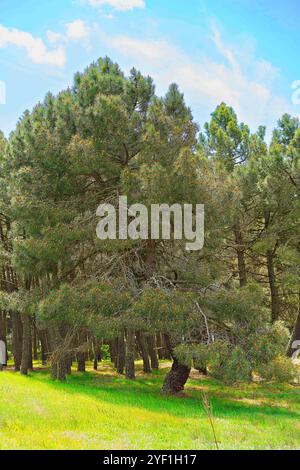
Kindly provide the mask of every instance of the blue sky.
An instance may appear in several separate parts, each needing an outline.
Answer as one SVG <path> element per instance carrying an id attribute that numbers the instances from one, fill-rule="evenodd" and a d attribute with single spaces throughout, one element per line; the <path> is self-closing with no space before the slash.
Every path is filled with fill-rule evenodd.
<path id="1" fill-rule="evenodd" d="M 163 94 L 171 82 L 177 82 L 183 91 L 197 121 L 202 125 L 219 102 L 224 101 L 233 106 L 241 119 L 249 124 L 253 130 L 260 124 L 265 124 L 271 130 L 282 113 L 288 112 L 294 115 L 300 115 L 300 104 L 292 104 L 292 83 L 300 78 L 298 55 L 300 39 L 300 2 L 293 0 L 181 0 L 24 0 L 0 0 L 0 80 L 6 84 L 6 104 L 0 104 L 0 128 L 8 135 L 26 108 L 32 108 L 49 90 L 55 93 L 71 84 L 75 72 L 81 70 L 98 57 L 108 55 L 128 72 L 133 65 L 154 78 L 158 94 Z"/>

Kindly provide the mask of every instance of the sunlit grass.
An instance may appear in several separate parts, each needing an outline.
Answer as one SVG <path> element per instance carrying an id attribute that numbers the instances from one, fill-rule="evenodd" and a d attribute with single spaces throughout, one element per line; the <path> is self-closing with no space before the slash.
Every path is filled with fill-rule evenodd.
<path id="1" fill-rule="evenodd" d="M 165 370 L 149 375 L 139 373 L 136 381 L 129 382 L 114 373 L 109 365 L 105 363 L 97 374 L 90 369 L 86 374 L 75 373 L 67 379 L 66 383 L 51 382 L 48 371 L 33 372 L 27 378 L 10 371 L 0 373 L 0 449 L 187 449 L 214 449 L 215 445 L 211 429 L 201 403 L 201 391 L 205 390 L 213 406 L 214 421 L 220 449 L 300 449 L 300 388 L 284 385 L 263 385 L 253 384 L 236 388 L 228 387 L 210 379 L 203 379 L 195 373 L 187 385 L 185 398 L 168 398 L 160 395 L 160 390 Z"/>

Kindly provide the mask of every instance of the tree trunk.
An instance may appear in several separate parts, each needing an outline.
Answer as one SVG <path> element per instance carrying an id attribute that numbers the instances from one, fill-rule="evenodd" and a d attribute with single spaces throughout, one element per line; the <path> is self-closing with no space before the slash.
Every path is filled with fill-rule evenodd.
<path id="1" fill-rule="evenodd" d="M 156 344 L 155 337 L 156 336 L 152 335 L 148 337 L 147 338 L 148 349 L 149 353 L 151 362 L 151 368 L 156 370 L 159 369 L 159 363 L 156 351 Z"/>
<path id="2" fill-rule="evenodd" d="M 0 340 L 1 340 L 5 343 L 6 351 L 6 361 L 8 360 L 7 349 L 7 316 L 6 312 L 3 311 L 2 313 L 0 310 Z"/>
<path id="3" fill-rule="evenodd" d="M 47 363 L 48 357 L 50 352 L 48 335 L 47 330 L 44 330 L 40 332 L 41 353 L 41 357 L 42 365 L 46 365 Z"/>
<path id="4" fill-rule="evenodd" d="M 158 357 L 161 361 L 164 358 L 162 342 L 162 336 L 160 333 L 156 335 L 156 339 L 157 351 Z"/>
<path id="5" fill-rule="evenodd" d="M 134 330 L 130 329 L 128 329 L 126 333 L 126 359 L 125 363 L 126 369 L 126 379 L 130 379 L 131 380 L 135 379 L 135 334 Z"/>
<path id="6" fill-rule="evenodd" d="M 143 371 L 146 373 L 150 373 L 151 371 L 149 356 L 148 348 L 146 340 L 144 334 L 140 332 L 137 332 L 136 336 L 137 342 L 138 345 L 140 350 L 143 361 Z"/>
<path id="7" fill-rule="evenodd" d="M 38 359 L 38 338 L 36 325 L 35 320 L 34 318 L 34 321 L 32 325 L 32 337 L 33 355 L 33 359 L 36 360 Z"/>
<path id="8" fill-rule="evenodd" d="M 11 314 L 12 330 L 12 342 L 14 361 L 14 365 L 15 371 L 20 371 L 21 362 L 22 358 L 22 344 L 23 328 L 20 314 L 12 312 Z"/>
<path id="9" fill-rule="evenodd" d="M 276 281 L 276 277 L 274 265 L 274 255 L 272 251 L 268 251 L 267 254 L 267 263 L 269 283 L 271 295 L 271 307 L 272 321 L 273 323 L 279 319 L 280 313 L 280 302 L 278 289 Z"/>
<path id="10" fill-rule="evenodd" d="M 126 356 L 126 346 L 124 338 L 124 333 L 123 333 L 119 336 L 118 341 L 118 346 L 117 365 L 117 370 L 118 374 L 123 374 L 124 372 Z"/>
<path id="11" fill-rule="evenodd" d="M 54 380 L 59 379 L 57 380 L 63 381 L 65 380 L 67 371 L 66 361 L 67 355 L 59 354 L 59 349 L 62 343 L 62 338 L 60 333 L 58 327 L 54 327 L 49 330 L 49 334 L 51 343 L 52 356 L 51 361 L 51 378 Z"/>
<path id="12" fill-rule="evenodd" d="M 296 341 L 300 341 L 300 305 L 298 315 L 295 326 L 288 349 L 287 353 L 288 357 L 292 357 L 293 355 L 299 347 L 295 349 L 295 348 L 292 347 L 294 342 Z"/>
<path id="13" fill-rule="evenodd" d="M 108 342 L 110 355 L 111 361 L 114 365 L 116 368 L 117 364 L 117 350 L 118 352 L 117 343 L 117 339 L 116 341 L 115 339 Z"/>
<path id="14" fill-rule="evenodd" d="M 98 361 L 101 361 L 101 348 L 100 343 L 98 340 L 94 339 L 93 342 L 93 350 L 94 352 L 93 367 L 96 372 L 98 368 Z"/>
<path id="15" fill-rule="evenodd" d="M 85 372 L 86 370 L 86 352 L 84 351 L 79 351 L 76 353 L 77 365 L 77 371 L 80 372 Z M 82 333 L 81 332 L 78 336 L 78 344 L 79 348 L 86 344 L 86 335 L 85 335 Z"/>
<path id="16" fill-rule="evenodd" d="M 240 228 L 240 224 L 238 222 L 234 227 L 234 231 L 236 247 L 236 250 L 238 262 L 238 268 L 240 287 L 245 287 L 247 284 L 247 276 L 245 258 L 242 233 Z"/>
<path id="17" fill-rule="evenodd" d="M 22 375 L 27 375 L 28 371 L 31 367 L 31 329 L 30 318 L 27 314 L 22 314 L 23 333 L 22 352 L 22 357 L 20 370 Z"/>
<path id="18" fill-rule="evenodd" d="M 183 392 L 186 383 L 189 377 L 190 372 L 191 368 L 184 365 L 180 364 L 176 358 L 174 358 L 172 366 L 171 371 L 166 375 L 162 390 L 162 393 L 175 395 Z"/>
<path id="19" fill-rule="evenodd" d="M 84 372 L 86 371 L 85 358 L 85 353 L 83 352 L 79 352 L 76 354 L 77 360 L 77 371 L 80 372 Z"/>

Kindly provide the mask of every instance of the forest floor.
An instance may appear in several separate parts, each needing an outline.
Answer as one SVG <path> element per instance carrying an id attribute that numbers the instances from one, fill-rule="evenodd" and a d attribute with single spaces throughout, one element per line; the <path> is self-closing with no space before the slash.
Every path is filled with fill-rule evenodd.
<path id="1" fill-rule="evenodd" d="M 186 396 L 182 398 L 164 397 L 159 393 L 167 367 L 146 376 L 139 370 L 135 381 L 128 382 L 122 377 L 116 375 L 108 363 L 101 365 L 97 373 L 89 365 L 87 373 L 73 373 L 65 383 L 51 382 L 48 370 L 38 370 L 25 377 L 11 371 L 0 372 L 0 449 L 128 449 L 167 450 L 216 449 L 214 437 L 202 404 L 202 392 L 205 391 L 213 407 L 214 425 L 220 449 L 300 449 L 300 388 L 289 385 L 255 384 L 229 388 L 214 380 L 203 377 L 194 372 L 186 387 Z"/>

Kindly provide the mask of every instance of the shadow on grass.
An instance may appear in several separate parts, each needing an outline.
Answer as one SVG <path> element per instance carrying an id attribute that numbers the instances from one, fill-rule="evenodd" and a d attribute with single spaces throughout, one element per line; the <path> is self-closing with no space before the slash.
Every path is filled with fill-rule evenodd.
<path id="1" fill-rule="evenodd" d="M 201 389 L 206 391 L 212 404 L 215 418 L 236 420 L 245 420 L 269 418 L 300 419 L 300 397 L 299 390 L 286 390 L 279 385 L 277 390 L 275 386 L 268 387 L 258 385 L 254 388 L 245 386 L 241 388 L 232 387 L 226 387 L 214 380 L 199 377 L 199 381 L 191 380 L 187 385 L 185 398 L 169 397 L 161 395 L 160 391 L 165 374 L 169 369 L 157 371 L 151 374 L 139 375 L 135 381 L 128 381 L 122 376 L 116 375 L 109 366 L 105 366 L 97 372 L 91 371 L 84 373 L 74 373 L 63 383 L 51 381 L 48 370 L 33 372 L 28 376 L 29 380 L 41 382 L 55 390 L 61 390 L 71 395 L 85 395 L 114 405 L 132 407 L 158 413 L 167 413 L 175 417 L 198 418 L 204 416 L 201 399 Z M 289 409 L 294 404 L 299 406 L 298 411 Z M 279 404 L 281 399 L 288 403 L 288 407 Z M 275 405 L 275 400 L 279 403 Z M 259 404 L 255 403 L 260 400 Z"/>

